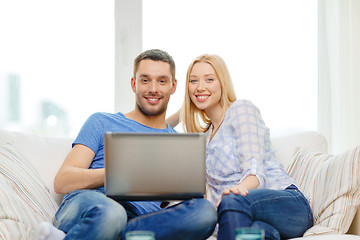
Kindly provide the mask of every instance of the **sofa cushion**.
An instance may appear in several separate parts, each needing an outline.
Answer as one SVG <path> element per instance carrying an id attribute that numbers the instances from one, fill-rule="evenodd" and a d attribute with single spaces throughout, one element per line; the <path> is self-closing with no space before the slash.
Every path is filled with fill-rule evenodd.
<path id="1" fill-rule="evenodd" d="M 300 186 L 302 190 L 309 198 L 314 217 L 314 226 L 307 231 L 304 236 L 317 234 L 340 233 L 347 233 L 355 214 L 360 201 L 360 146 L 358 146 L 353 149 L 341 154 L 335 155 L 331 155 L 312 152 L 308 152 L 301 148 L 296 149 L 291 165 L 287 169 L 290 175 Z"/>
<path id="2" fill-rule="evenodd" d="M 58 206 L 55 201 L 51 196 L 49 190 L 41 179 L 38 173 L 22 153 L 12 144 L 6 144 L 0 148 L 0 222 L 0 239 L 29 239 L 32 232 L 40 222 L 47 221 L 52 222 Z"/>

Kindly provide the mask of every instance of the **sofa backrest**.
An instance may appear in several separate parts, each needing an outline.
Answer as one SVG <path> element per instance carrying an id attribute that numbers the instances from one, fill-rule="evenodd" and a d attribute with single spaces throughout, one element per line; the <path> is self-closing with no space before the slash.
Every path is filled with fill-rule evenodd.
<path id="1" fill-rule="evenodd" d="M 9 142 L 17 146 L 23 155 L 31 162 L 42 178 L 44 182 L 49 189 L 51 194 L 59 205 L 63 196 L 55 193 L 53 183 L 54 185 L 54 178 L 57 172 L 70 150 L 73 139 L 67 138 L 61 138 L 43 137 L 31 134 L 30 134 L 0 130 L 0 146 Z M 325 137 L 317 132 L 302 132 L 285 136 L 277 137 L 272 139 L 272 144 L 276 151 L 277 158 L 281 161 L 285 168 L 289 165 L 296 147 L 302 147 L 307 150 L 325 153 L 327 152 L 327 142 Z"/>
<path id="2" fill-rule="evenodd" d="M 276 156 L 278 160 L 282 163 L 285 169 L 286 169 L 291 162 L 293 154 L 294 154 L 297 147 L 301 147 L 308 151 L 312 151 L 322 153 L 327 153 L 328 147 L 327 140 L 324 135 L 314 131 L 308 131 L 277 137 L 272 138 L 272 145 L 276 151 Z"/>

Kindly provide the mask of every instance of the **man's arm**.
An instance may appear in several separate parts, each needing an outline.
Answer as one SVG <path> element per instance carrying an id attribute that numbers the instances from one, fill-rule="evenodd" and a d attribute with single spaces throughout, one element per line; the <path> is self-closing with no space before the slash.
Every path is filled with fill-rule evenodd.
<path id="1" fill-rule="evenodd" d="M 61 194 L 66 194 L 72 191 L 82 189 L 93 189 L 101 187 L 104 185 L 104 169 L 89 169 L 89 167 L 95 157 L 95 153 L 89 148 L 85 146 L 80 144 L 76 144 L 72 149 L 65 159 L 55 178 L 54 183 L 54 188 L 56 193 Z"/>

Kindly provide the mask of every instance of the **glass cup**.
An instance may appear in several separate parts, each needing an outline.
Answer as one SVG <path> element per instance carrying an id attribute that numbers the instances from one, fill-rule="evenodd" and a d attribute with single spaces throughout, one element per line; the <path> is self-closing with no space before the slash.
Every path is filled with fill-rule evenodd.
<path id="1" fill-rule="evenodd" d="M 155 236 L 154 232 L 148 231 L 129 231 L 131 232 L 127 232 L 125 236 L 125 240 L 155 240 Z"/>
<path id="2" fill-rule="evenodd" d="M 264 235 L 265 237 L 264 230 L 261 229 L 249 228 L 240 228 L 236 229 L 236 240 L 264 240 Z"/>

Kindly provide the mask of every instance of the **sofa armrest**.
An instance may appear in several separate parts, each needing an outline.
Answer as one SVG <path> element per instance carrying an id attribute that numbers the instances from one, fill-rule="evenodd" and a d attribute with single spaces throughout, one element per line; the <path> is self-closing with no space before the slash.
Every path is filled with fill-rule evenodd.
<path id="1" fill-rule="evenodd" d="M 360 207 L 358 207 L 358 210 L 350 227 L 349 231 L 346 233 L 351 234 L 360 235 L 360 210 L 359 212 Z"/>
<path id="2" fill-rule="evenodd" d="M 66 156 L 71 149 L 73 139 L 68 138 L 64 138 L 44 137 L 31 134 L 24 133 L 18 132 L 13 132 L 5 130 L 0 129 L 0 146 L 6 143 L 11 143 L 15 145 L 23 155 L 27 157 L 27 158 L 33 166 L 38 172 L 45 184 L 49 189 L 51 194 L 59 205 L 62 201 L 63 195 L 55 193 L 53 183 L 54 185 L 54 178 L 57 172 L 64 160 Z"/>

